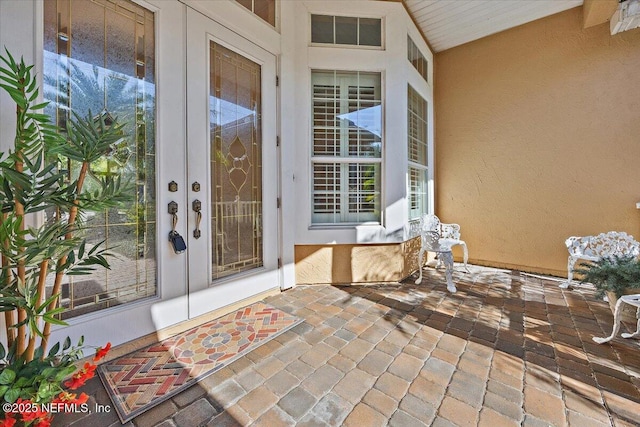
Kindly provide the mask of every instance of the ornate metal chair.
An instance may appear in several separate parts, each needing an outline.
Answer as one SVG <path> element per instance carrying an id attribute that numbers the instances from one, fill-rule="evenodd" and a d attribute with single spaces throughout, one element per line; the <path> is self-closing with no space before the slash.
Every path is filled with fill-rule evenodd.
<path id="1" fill-rule="evenodd" d="M 452 280 L 453 266 L 453 255 L 450 246 L 442 245 L 438 242 L 442 239 L 440 235 L 437 231 L 425 230 L 423 227 L 421 234 L 421 246 L 418 257 L 419 273 L 419 277 L 415 283 L 420 284 L 422 280 L 422 265 L 424 253 L 426 251 L 434 252 L 438 255 L 438 259 L 445 265 L 445 275 L 447 283 L 447 290 L 453 294 L 457 291 L 456 287 Z"/>
<path id="2" fill-rule="evenodd" d="M 568 260 L 568 277 L 567 281 L 560 284 L 560 288 L 568 288 L 576 285 L 573 281 L 574 269 L 576 262 L 580 259 L 592 261 L 596 261 L 606 257 L 619 256 L 632 256 L 636 257 L 640 256 L 640 242 L 634 240 L 633 236 L 629 235 L 625 232 L 609 231 L 611 232 L 601 233 L 595 236 L 582 236 L 584 237 L 573 236 L 566 239 L 565 244 L 569 253 Z"/>
<path id="3" fill-rule="evenodd" d="M 620 329 L 620 325 L 622 314 L 622 304 L 625 303 L 630 305 L 636 307 L 637 327 L 635 333 L 621 333 L 622 338 L 633 338 L 640 337 L 640 294 L 633 294 L 631 295 L 624 295 L 619 298 L 615 305 L 613 329 L 611 335 L 605 338 L 599 337 L 593 337 L 592 340 L 599 344 L 605 343 L 611 341 L 616 336 Z"/>
<path id="4" fill-rule="evenodd" d="M 440 237 L 439 242 L 440 246 L 445 246 L 452 247 L 458 245 L 462 246 L 463 250 L 463 258 L 465 271 L 469 272 L 467 265 L 468 259 L 468 250 L 465 241 L 460 239 L 460 225 L 452 223 L 453 224 L 442 223 L 436 215 L 432 214 L 425 214 L 421 219 L 421 231 L 434 231 L 439 233 Z"/>

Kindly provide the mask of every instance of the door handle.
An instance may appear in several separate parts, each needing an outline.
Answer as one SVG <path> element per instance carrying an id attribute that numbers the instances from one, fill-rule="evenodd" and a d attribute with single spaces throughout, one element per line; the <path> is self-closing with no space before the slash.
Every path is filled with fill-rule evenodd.
<path id="1" fill-rule="evenodd" d="M 172 228 L 169 234 L 169 240 L 172 246 L 175 253 L 178 254 L 182 253 L 187 249 L 186 244 L 182 236 L 176 231 L 176 227 L 178 219 L 177 213 L 178 209 L 178 205 L 175 201 L 171 201 L 168 205 L 168 212 L 172 217 Z"/>
<path id="2" fill-rule="evenodd" d="M 194 199 L 192 203 L 192 208 L 195 213 L 196 211 L 196 217 L 195 228 L 193 232 L 193 235 L 195 239 L 199 239 L 201 237 L 200 224 L 202 218 L 201 207 L 201 203 L 198 199 Z"/>

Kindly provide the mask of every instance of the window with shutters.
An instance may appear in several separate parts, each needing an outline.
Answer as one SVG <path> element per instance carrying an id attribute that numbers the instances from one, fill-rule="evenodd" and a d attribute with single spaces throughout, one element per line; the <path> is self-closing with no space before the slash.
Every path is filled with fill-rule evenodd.
<path id="1" fill-rule="evenodd" d="M 317 224 L 332 224 L 380 222 L 381 155 L 382 151 L 381 78 L 380 73 L 333 71 L 312 71 L 312 142 L 311 159 L 312 181 L 312 223 Z"/>
<path id="2" fill-rule="evenodd" d="M 407 127 L 408 143 L 409 207 L 409 219 L 415 219 L 427 212 L 428 206 L 428 193 L 427 189 L 428 169 L 428 103 L 410 86 L 408 86 L 408 120 Z"/>
<path id="3" fill-rule="evenodd" d="M 411 38 L 407 35 L 407 47 L 408 45 L 407 57 L 409 61 L 427 83 L 428 83 L 428 61 L 421 52 Z"/>

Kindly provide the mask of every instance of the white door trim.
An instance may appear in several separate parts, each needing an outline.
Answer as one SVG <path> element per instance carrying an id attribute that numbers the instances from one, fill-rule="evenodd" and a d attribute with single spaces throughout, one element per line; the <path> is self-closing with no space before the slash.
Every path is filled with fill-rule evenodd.
<path id="1" fill-rule="evenodd" d="M 189 317 L 192 318 L 273 288 L 281 288 L 277 262 L 279 252 L 278 243 L 278 210 L 276 204 L 278 175 L 276 145 L 276 57 L 245 38 L 194 10 L 187 7 L 187 119 L 188 203 L 189 230 L 186 236 L 188 240 L 189 282 Z M 215 42 L 240 54 L 261 66 L 262 142 L 262 209 L 263 266 L 244 273 L 238 274 L 212 283 L 211 259 L 213 252 L 210 235 L 211 177 L 209 165 L 211 157 L 209 127 L 209 42 Z M 193 238 L 195 215 L 191 209 L 191 204 L 196 198 L 202 202 L 203 219 L 200 224 L 202 237 L 198 239 Z M 201 182 L 201 192 L 195 192 L 190 189 L 193 181 Z"/>

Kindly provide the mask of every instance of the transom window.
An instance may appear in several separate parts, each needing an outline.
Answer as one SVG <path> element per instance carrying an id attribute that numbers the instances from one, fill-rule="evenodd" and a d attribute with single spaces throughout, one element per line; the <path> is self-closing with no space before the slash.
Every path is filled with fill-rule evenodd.
<path id="1" fill-rule="evenodd" d="M 334 71 L 313 71 L 312 76 L 312 87 L 313 134 L 311 163 L 313 176 L 312 205 L 312 223 L 345 223 L 380 222 L 380 179 L 382 146 L 381 93 L 381 78 L 380 73 Z"/>
<path id="2" fill-rule="evenodd" d="M 311 15 L 311 39 L 312 43 L 365 46 L 370 46 L 381 47 L 381 19 L 319 15 L 314 15 Z"/>
<path id="3" fill-rule="evenodd" d="M 275 27 L 275 22 L 276 10 L 275 0 L 235 0 L 240 4 L 271 25 Z"/>
<path id="4" fill-rule="evenodd" d="M 409 186 L 408 196 L 409 200 L 409 219 L 415 219 L 427 212 L 428 206 L 427 176 L 428 172 L 428 106 L 427 101 L 422 98 L 411 86 L 408 86 L 408 122 L 407 126 L 408 144 L 408 164 Z"/>
<path id="5" fill-rule="evenodd" d="M 427 83 L 428 81 L 428 62 L 411 38 L 407 35 L 408 51 L 408 59 L 414 67 L 420 74 Z"/>

